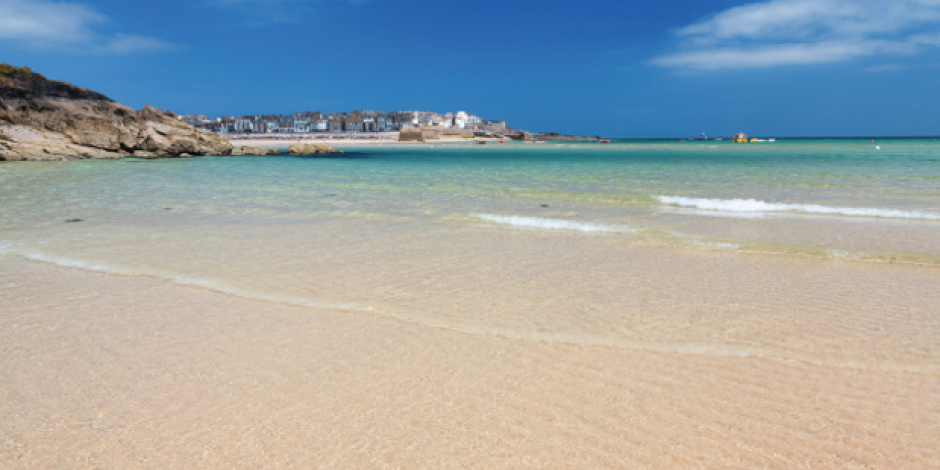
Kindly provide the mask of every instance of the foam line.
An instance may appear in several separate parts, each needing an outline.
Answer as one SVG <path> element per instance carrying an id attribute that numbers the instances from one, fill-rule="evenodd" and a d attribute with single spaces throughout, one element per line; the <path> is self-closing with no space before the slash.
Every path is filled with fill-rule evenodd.
<path id="1" fill-rule="evenodd" d="M 891 209 L 835 207 L 812 204 L 799 204 L 773 203 L 752 199 L 713 199 L 666 196 L 655 196 L 654 198 L 664 204 L 723 212 L 744 213 L 779 212 L 799 212 L 815 214 L 895 218 L 940 220 L 940 214 L 936 214 L 914 211 L 907 211 Z"/>
<path id="2" fill-rule="evenodd" d="M 519 216 L 503 216 L 487 214 L 470 214 L 473 216 L 487 221 L 519 227 L 554 230 L 573 230 L 587 232 L 632 232 L 636 230 L 625 226 L 606 225 L 586 222 L 580 222 L 558 219 L 539 218 Z"/>

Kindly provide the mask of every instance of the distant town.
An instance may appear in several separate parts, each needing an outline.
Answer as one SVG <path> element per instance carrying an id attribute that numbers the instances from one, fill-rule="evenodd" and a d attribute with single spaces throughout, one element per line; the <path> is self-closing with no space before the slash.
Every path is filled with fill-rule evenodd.
<path id="1" fill-rule="evenodd" d="M 424 111 L 390 111 L 357 110 L 350 112 L 342 112 L 325 114 L 318 111 L 296 113 L 289 115 L 251 115 L 209 118 L 202 115 L 183 115 L 178 118 L 197 128 L 224 135 L 253 134 L 367 133 L 393 132 L 411 128 L 427 128 L 451 131 L 464 131 L 469 134 L 510 134 L 522 132 L 508 127 L 505 121 L 489 120 L 461 111 L 443 114 Z"/>

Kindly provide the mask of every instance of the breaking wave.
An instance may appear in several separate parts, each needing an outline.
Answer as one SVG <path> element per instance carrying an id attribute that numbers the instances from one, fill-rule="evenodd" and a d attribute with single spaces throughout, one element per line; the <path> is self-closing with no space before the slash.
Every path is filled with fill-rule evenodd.
<path id="1" fill-rule="evenodd" d="M 830 215 L 859 216 L 889 218 L 940 220 L 940 214 L 915 211 L 907 211 L 891 209 L 863 208 L 835 207 L 812 204 L 801 204 L 773 203 L 752 199 L 714 199 L 661 196 L 653 197 L 661 203 L 685 207 L 691 207 L 704 210 L 738 213 L 795 212 Z"/>
<path id="2" fill-rule="evenodd" d="M 491 222 L 510 225 L 516 227 L 540 229 L 555 230 L 573 230 L 587 232 L 634 232 L 636 230 L 626 226 L 608 225 L 586 222 L 579 222 L 560 219 L 555 219 L 515 216 L 503 216 L 487 214 L 470 214 L 471 216 Z"/>

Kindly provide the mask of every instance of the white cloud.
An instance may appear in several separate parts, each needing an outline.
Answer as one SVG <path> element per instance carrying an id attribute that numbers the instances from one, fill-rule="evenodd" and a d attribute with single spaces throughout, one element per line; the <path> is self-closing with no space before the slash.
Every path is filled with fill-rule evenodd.
<path id="1" fill-rule="evenodd" d="M 179 47 L 159 39 L 130 34 L 117 34 L 112 37 L 106 37 L 96 32 L 92 27 L 109 22 L 107 17 L 95 11 L 92 7 L 78 3 L 67 3 L 44 0 L 0 0 L 0 40 L 9 40 L 29 49 L 55 49 L 69 51 L 97 53 L 125 53 L 174 49 Z"/>
<path id="2" fill-rule="evenodd" d="M 934 32 L 940 20 L 940 0 L 774 0 L 735 7 L 718 13 L 707 19 L 677 30 L 676 34 L 680 40 L 678 50 L 655 58 L 650 63 L 657 66 L 706 70 L 769 67 L 794 64 L 826 63 L 849 60 L 857 57 L 880 54 L 913 54 L 928 46 L 940 46 L 940 35 Z"/>
<path id="3" fill-rule="evenodd" d="M 102 53 L 121 53 L 144 52 L 174 50 L 181 49 L 179 45 L 174 44 L 155 38 L 129 34 L 118 33 L 99 46 L 98 50 Z"/>

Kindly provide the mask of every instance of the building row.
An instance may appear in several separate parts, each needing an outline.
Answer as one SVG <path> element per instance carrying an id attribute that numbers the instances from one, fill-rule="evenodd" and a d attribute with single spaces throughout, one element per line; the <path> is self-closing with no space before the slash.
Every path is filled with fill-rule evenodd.
<path id="1" fill-rule="evenodd" d="M 446 129 L 450 128 L 463 129 L 470 131 L 487 131 L 498 132 L 506 129 L 506 121 L 489 121 L 463 111 L 443 114 L 421 111 L 378 112 L 370 110 L 357 110 L 350 113 L 345 112 L 326 114 L 319 112 L 307 112 L 288 115 L 255 115 L 209 118 L 199 115 L 183 115 L 178 118 L 197 128 L 221 134 L 265 133 L 280 133 L 303 134 L 319 132 L 342 133 L 381 132 L 399 131 L 404 128 L 423 127 Z"/>

